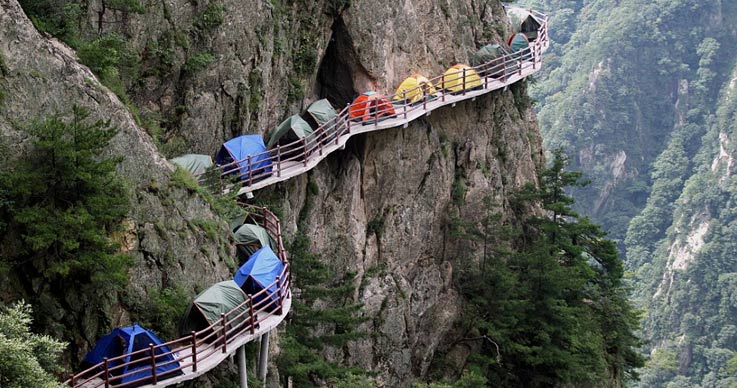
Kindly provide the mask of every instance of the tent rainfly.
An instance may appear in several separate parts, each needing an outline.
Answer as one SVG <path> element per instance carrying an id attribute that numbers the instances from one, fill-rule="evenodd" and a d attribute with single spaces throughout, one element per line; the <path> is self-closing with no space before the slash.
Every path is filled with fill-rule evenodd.
<path id="1" fill-rule="evenodd" d="M 84 362 L 91 365 L 101 364 L 105 357 L 109 359 L 124 356 L 124 358 L 108 362 L 108 370 L 117 366 L 127 364 L 123 367 L 111 370 L 110 374 L 116 377 L 121 376 L 117 383 L 124 384 L 130 383 L 132 387 L 144 385 L 151 381 L 147 378 L 152 375 L 151 362 L 149 351 L 136 354 L 130 354 L 142 350 L 149 349 L 149 344 L 160 345 L 164 342 L 153 333 L 135 323 L 131 326 L 118 328 L 97 340 L 94 347 L 84 358 Z M 168 379 L 182 374 L 181 370 L 173 371 L 181 366 L 173 356 L 167 346 L 159 346 L 154 351 L 155 355 L 156 375 L 158 380 Z"/>
<path id="2" fill-rule="evenodd" d="M 244 292 L 250 295 L 255 295 L 266 288 L 266 292 L 255 297 L 253 301 L 255 309 L 265 308 L 266 311 L 273 311 L 280 307 L 278 299 L 276 278 L 282 274 L 284 265 L 269 246 L 265 246 L 253 254 L 246 263 L 239 268 L 234 277 L 235 283 L 241 287 Z"/>
<path id="3" fill-rule="evenodd" d="M 527 50 L 529 46 L 529 42 L 527 38 L 523 33 L 517 33 L 509 37 L 508 44 L 512 53 L 513 57 L 518 58 L 522 55 L 522 60 L 527 60 L 531 58 L 531 51 Z M 521 52 L 524 51 L 524 53 Z"/>
<path id="4" fill-rule="evenodd" d="M 514 30 L 514 32 L 523 34 L 527 37 L 529 41 L 533 41 L 537 39 L 539 30 L 542 24 L 540 20 L 532 14 L 529 10 L 518 7 L 508 7 L 506 10 L 507 15 Z"/>
<path id="5" fill-rule="evenodd" d="M 216 322 L 221 318 L 221 314 L 233 311 L 228 317 L 233 318 L 248 309 L 246 296 L 239 286 L 231 280 L 227 280 L 214 285 L 199 294 L 195 299 L 186 312 L 183 320 L 180 325 L 180 334 L 187 335 L 194 331 L 199 331 L 204 329 Z M 229 329 L 243 322 L 245 318 L 229 319 L 227 325 Z M 222 324 L 218 324 L 213 327 L 213 331 L 221 328 Z"/>
<path id="6" fill-rule="evenodd" d="M 349 115 L 352 120 L 365 121 L 372 119 L 376 119 L 387 116 L 391 116 L 396 113 L 390 101 L 385 96 L 374 91 L 365 91 L 358 96 L 349 107 Z"/>
<path id="7" fill-rule="evenodd" d="M 488 74 L 491 78 L 501 78 L 505 72 L 505 68 L 504 64 L 505 60 L 505 56 L 509 54 L 509 51 L 504 47 L 498 44 L 488 44 L 477 51 L 472 57 L 472 66 L 481 70 L 478 72 L 484 75 Z M 506 70 L 507 74 L 513 73 L 516 66 L 510 65 Z"/>
<path id="8" fill-rule="evenodd" d="M 310 140 L 313 130 L 311 126 L 303 119 L 297 115 L 292 115 L 281 123 L 272 132 L 267 147 L 270 149 L 274 147 L 278 144 L 285 145 L 305 138 L 306 142 Z"/>
<path id="9" fill-rule="evenodd" d="M 321 99 L 312 103 L 307 109 L 308 114 L 314 119 L 318 126 L 322 126 L 326 124 L 338 114 L 336 110 L 332 106 L 327 99 Z"/>
<path id="10" fill-rule="evenodd" d="M 479 76 L 474 69 L 467 65 L 461 64 L 456 64 L 445 71 L 442 81 L 441 87 L 452 92 L 458 92 L 471 89 L 471 90 L 479 88 L 482 86 L 482 82 Z M 465 76 L 465 83 L 464 80 L 464 74 Z"/>
<path id="11" fill-rule="evenodd" d="M 436 92 L 434 85 L 425 77 L 419 74 L 413 74 L 405 79 L 398 87 L 395 94 L 392 99 L 394 101 L 401 101 L 406 100 L 406 102 L 413 103 L 421 101 L 424 96 L 433 96 Z"/>
<path id="12" fill-rule="evenodd" d="M 268 246 L 273 250 L 278 250 L 276 242 L 274 240 L 269 234 L 266 229 L 258 225 L 246 223 L 241 225 L 233 231 L 233 236 L 236 241 L 236 254 L 240 262 L 244 262 L 255 253 L 255 252 L 263 247 Z"/>
<path id="13" fill-rule="evenodd" d="M 190 172 L 193 176 L 198 177 L 205 173 L 206 171 L 214 166 L 212 159 L 209 155 L 193 154 L 187 154 L 171 159 L 170 162 Z"/>
<path id="14" fill-rule="evenodd" d="M 260 178 L 268 177 L 271 172 L 271 162 L 262 137 L 259 135 L 243 135 L 227 141 L 221 148 L 216 156 L 215 161 L 218 166 L 224 166 L 235 162 L 236 163 L 225 168 L 225 172 L 232 174 L 236 174 L 239 180 L 247 180 L 254 176 Z M 249 157 L 250 156 L 251 164 L 249 168 Z"/>

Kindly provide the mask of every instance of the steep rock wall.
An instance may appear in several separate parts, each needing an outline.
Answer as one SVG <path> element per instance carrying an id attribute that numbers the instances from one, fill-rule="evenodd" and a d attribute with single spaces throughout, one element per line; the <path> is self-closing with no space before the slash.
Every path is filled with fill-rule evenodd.
<path id="1" fill-rule="evenodd" d="M 364 330 L 374 334 L 345 348 L 330 351 L 330 358 L 377 372 L 384 386 L 402 386 L 427 373 L 438 353 L 447 354 L 449 374 L 460 370 L 473 343 L 457 342 L 464 335 L 457 330 L 463 303 L 452 276 L 466 260 L 473 260 L 472 247 L 458 246 L 449 232 L 451 213 L 473 220 L 479 218 L 482 199 L 491 194 L 506 216 L 509 194 L 527 182 L 534 182 L 542 160 L 541 141 L 524 83 L 433 112 L 407 126 L 357 137 L 309 173 L 256 193 L 256 199 L 271 198 L 281 207 L 287 238 L 297 233 L 299 219 L 313 251 L 341 275 L 356 273 L 355 301 L 363 304 Z M 159 139 L 167 152 L 214 153 L 224 139 L 244 133 L 264 133 L 317 98 L 327 96 L 338 108 L 367 88 L 390 93 L 405 76 L 418 71 L 429 76 L 441 74 L 448 66 L 465 61 L 482 44 L 502 40 L 509 31 L 501 4 L 497 1 L 461 0 L 350 1 L 295 2 L 154 0 L 141 2 L 146 10 L 140 15 L 105 9 L 103 1 L 89 1 L 80 27 L 88 36 L 113 32 L 125 35 L 143 59 L 140 78 L 127 84 L 127 90 L 144 119 L 157 121 L 164 130 Z M 131 217 L 137 238 L 131 248 L 139 258 L 133 277 L 152 281 L 203 273 L 197 284 L 211 282 L 229 272 L 218 257 L 229 254 L 217 242 L 207 241 L 201 231 L 186 228 L 193 217 L 215 219 L 205 204 L 190 193 L 167 188 L 168 167 L 152 146 L 152 141 L 133 121 L 116 97 L 85 78 L 96 79 L 66 51 L 63 58 L 48 47 L 62 45 L 39 35 L 18 15 L 34 44 L 41 45 L 31 58 L 71 63 L 74 71 L 60 65 L 38 69 L 50 84 L 41 90 L 67 105 L 81 97 L 100 117 L 111 117 L 124 128 L 117 152 L 149 153 L 120 167 L 139 187 L 136 207 Z M 187 64 L 195 55 L 205 52 L 212 54 L 216 61 L 195 72 Z M 203 27 L 203 14 L 222 5 L 222 22 Z M 5 56 L 27 61 L 8 45 L 13 39 L 2 39 Z M 17 90 L 35 87 L 31 75 L 19 78 Z M 147 283 L 136 280 L 129 288 L 143 295 Z M 18 11 L 14 0 L 4 0 L 5 8 Z M 20 75 L 24 64 L 9 64 Z M 33 98 L 19 99 L 15 110 Z"/>
<path id="2" fill-rule="evenodd" d="M 111 310 L 105 312 L 93 311 L 84 301 L 91 296 L 74 290 L 65 290 L 64 300 L 57 301 L 49 297 L 44 310 L 50 312 L 47 318 L 42 317 L 42 326 L 55 321 L 74 329 L 73 334 L 58 332 L 49 333 L 72 342 L 71 351 L 79 358 L 97 336 L 112 326 L 129 323 L 130 319 L 127 312 L 130 302 L 147 298 L 149 293 L 179 283 L 191 294 L 230 275 L 226 262 L 232 254 L 229 245 L 220 240 L 213 240 L 197 225 L 196 220 L 207 220 L 219 226 L 223 236 L 227 236 L 227 229 L 204 201 L 193 193 L 172 185 L 169 176 L 173 168 L 159 153 L 146 132 L 136 124 L 128 110 L 115 95 L 102 86 L 88 69 L 77 62 L 73 51 L 58 41 L 41 35 L 33 27 L 15 0 L 2 0 L 0 4 L 0 52 L 7 70 L 0 81 L 5 97 L 0 106 L 0 133 L 10 146 L 11 154 L 3 157 L 11 160 L 26 152 L 27 135 L 17 129 L 55 113 L 70 114 L 73 104 L 90 109 L 91 119 L 108 120 L 121 130 L 112 141 L 108 151 L 110 155 L 124 157 L 118 171 L 131 188 L 132 210 L 124 224 L 126 230 L 120 241 L 126 251 L 135 257 L 135 265 L 130 272 L 131 281 L 123 295 L 96 295 L 108 301 Z M 7 300 L 60 291 L 49 289 L 42 283 L 29 288 L 19 284 L 12 278 L 0 280 L 0 295 Z"/>

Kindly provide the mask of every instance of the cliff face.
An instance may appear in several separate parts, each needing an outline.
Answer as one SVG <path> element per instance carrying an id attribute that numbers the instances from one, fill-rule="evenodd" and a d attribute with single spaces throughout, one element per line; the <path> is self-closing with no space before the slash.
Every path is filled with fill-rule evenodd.
<path id="1" fill-rule="evenodd" d="M 73 102 L 90 107 L 95 117 L 108 118 L 123 129 L 109 152 L 127 157 L 119 170 L 136 188 L 128 246 L 138 261 L 131 273 L 130 291 L 144 297 L 151 283 L 159 288 L 167 281 L 186 282 L 189 292 L 230 275 L 225 263 L 231 252 L 192 224 L 194 219 L 217 220 L 209 206 L 193 194 L 168 184 L 171 167 L 160 155 L 186 151 L 213 154 L 226 138 L 245 133 L 264 133 L 317 98 L 327 97 L 339 108 L 349 103 L 354 94 L 370 88 L 390 93 L 403 78 L 417 71 L 429 76 L 441 74 L 449 65 L 466 62 L 478 45 L 502 40 L 508 29 L 500 2 L 475 0 L 449 2 L 444 0 L 272 2 L 252 1 L 195 2 L 182 0 L 142 2 L 143 14 L 112 10 L 104 1 L 89 1 L 77 23 L 83 35 L 114 32 L 124 35 L 141 58 L 139 78 L 126 81 L 126 89 L 145 122 L 155 121 L 163 129 L 151 138 L 113 94 L 99 84 L 93 74 L 77 62 L 70 48 L 35 31 L 15 0 L 2 0 L 0 50 L 11 72 L 0 83 L 8 92 L 0 111 L 2 133 L 21 140 L 8 122 L 68 109 Z M 462 301 L 453 282 L 453 273 L 474 248 L 455 245 L 448 229 L 451 213 L 478 220 L 483 197 L 491 194 L 504 212 L 509 192 L 535 179 L 542 160 L 541 141 L 524 83 L 439 110 L 404 127 L 358 136 L 311 172 L 256 193 L 256 200 L 267 198 L 280 209 L 288 238 L 301 231 L 311 240 L 311 249 L 341 276 L 355 273 L 355 301 L 363 304 L 364 329 L 373 335 L 330 353 L 332 358 L 376 372 L 385 386 L 405 386 L 416 377 L 425 375 L 439 350 L 459 370 L 470 351 L 467 345 L 455 345 Z M 203 67 L 191 64 L 205 52 L 214 59 Z M 85 340 L 91 340 L 98 328 L 85 328 Z M 127 320 L 122 308 L 112 323 Z M 293 265 L 300 266 L 300 257 L 292 256 Z"/>
<path id="2" fill-rule="evenodd" d="M 133 255 L 136 263 L 130 274 L 131 281 L 124 295 L 85 295 L 79 290 L 51 290 L 45 283 L 21 284 L 15 276 L 0 282 L 0 295 L 7 300 L 62 292 L 65 296 L 57 300 L 48 297 L 43 308 L 48 315 L 41 319 L 40 325 L 58 327 L 50 334 L 72 341 L 71 352 L 83 352 L 110 325 L 115 326 L 131 321 L 126 310 L 133 302 L 148 298 L 148 294 L 174 284 L 182 284 L 190 294 L 230 274 L 226 262 L 232 262 L 230 245 L 220 240 L 210 238 L 200 226 L 203 221 L 213 222 L 227 237 L 227 228 L 204 201 L 193 193 L 174 186 L 168 177 L 173 168 L 160 154 L 146 132 L 136 124 L 128 110 L 115 95 L 102 86 L 88 69 L 78 63 L 73 51 L 59 41 L 42 36 L 33 27 L 16 1 L 1 1 L 0 6 L 0 52 L 6 70 L 0 82 L 5 97 L 0 105 L 0 133 L 11 147 L 5 161 L 11 164 L 13 158 L 26 157 L 27 135 L 18 129 L 53 113 L 71 114 L 73 105 L 89 108 L 92 119 L 110 120 L 120 131 L 112 141 L 108 151 L 110 155 L 124 157 L 118 171 L 131 188 L 133 208 L 124 224 L 125 232 L 119 239 L 125 251 Z M 98 297 L 108 300 L 109 311 L 93 311 L 84 301 Z M 62 333 L 63 326 L 75 329 Z M 62 325 L 52 325 L 48 322 L 58 322 Z"/>

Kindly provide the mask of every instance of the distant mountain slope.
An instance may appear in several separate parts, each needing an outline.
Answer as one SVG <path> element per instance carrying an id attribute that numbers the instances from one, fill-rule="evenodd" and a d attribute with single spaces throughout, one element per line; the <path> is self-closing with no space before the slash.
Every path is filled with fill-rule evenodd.
<path id="1" fill-rule="evenodd" d="M 627 254 L 627 267 L 633 271 L 635 295 L 645 311 L 644 335 L 654 353 L 649 368 L 643 371 L 642 387 L 722 387 L 733 383 L 727 364 L 737 346 L 734 322 L 733 272 L 737 271 L 731 232 L 733 194 L 734 70 L 736 61 L 737 5 L 732 2 L 658 1 L 623 0 L 618 2 L 536 1 L 527 3 L 548 11 L 553 19 L 566 25 L 551 32 L 557 61 L 538 82 L 532 96 L 537 99 L 541 127 L 547 147 L 563 146 L 574 158 L 574 167 L 583 171 L 593 184 L 574 193 L 580 209 L 605 226 Z"/>

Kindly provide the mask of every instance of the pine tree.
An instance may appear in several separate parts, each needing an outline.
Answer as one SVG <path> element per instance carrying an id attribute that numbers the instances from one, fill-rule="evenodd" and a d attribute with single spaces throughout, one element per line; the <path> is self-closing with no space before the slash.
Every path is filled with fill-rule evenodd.
<path id="1" fill-rule="evenodd" d="M 595 384 L 603 379 L 619 384 L 632 377 L 634 368 L 642 366 L 642 359 L 635 350 L 640 343 L 633 333 L 637 326 L 637 316 L 628 302 L 622 284 L 623 269 L 614 243 L 606 239 L 600 228 L 574 212 L 571 208 L 573 201 L 565 192 L 566 187 L 582 184 L 579 173 L 565 171 L 566 160 L 560 150 L 554 152 L 550 167 L 540 173 L 540 187 L 527 186 L 517 195 L 512 207 L 518 209 L 538 208 L 538 215 L 524 218 L 519 229 L 510 233 L 498 233 L 503 228 L 500 216 L 487 213 L 481 227 L 459 234 L 460 238 L 470 240 L 495 240 L 495 246 L 514 246 L 514 251 L 493 248 L 495 260 L 490 260 L 488 266 L 466 273 L 461 282 L 462 290 L 469 300 L 467 340 L 482 340 L 481 351 L 471 358 L 471 368 L 483 371 L 490 385 L 498 387 L 544 387 L 565 384 Z M 488 220 L 499 220 L 496 227 L 488 226 Z"/>
<path id="2" fill-rule="evenodd" d="M 129 192 L 114 172 L 121 159 L 101 156 L 117 131 L 104 121 L 89 122 L 89 112 L 75 106 L 70 122 L 65 122 L 58 114 L 24 128 L 31 139 L 31 145 L 23 158 L 13 165 L 0 168 L 0 214 L 6 222 L 5 231 L 0 238 L 0 269 L 17 278 L 25 285 L 35 284 L 35 290 L 46 288 L 56 297 L 61 298 L 70 289 L 92 296 L 107 293 L 125 284 L 132 258 L 119 252 L 119 246 L 108 237 L 118 229 L 121 221 L 129 210 Z M 90 298 L 93 303 L 101 298 Z"/>

